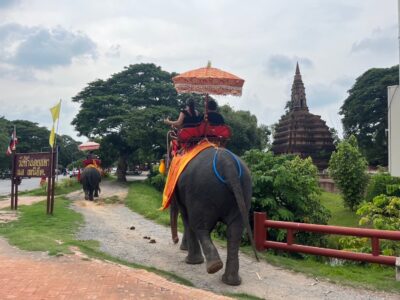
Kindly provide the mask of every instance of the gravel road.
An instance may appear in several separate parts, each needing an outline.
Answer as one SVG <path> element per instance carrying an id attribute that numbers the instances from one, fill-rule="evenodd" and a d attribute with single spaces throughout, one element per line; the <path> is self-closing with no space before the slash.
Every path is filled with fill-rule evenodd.
<path id="1" fill-rule="evenodd" d="M 191 281 L 197 287 L 219 293 L 245 293 L 267 299 L 400 299 L 400 295 L 396 294 L 366 290 L 343 286 L 320 280 L 273 266 L 264 262 L 256 262 L 254 258 L 240 253 L 240 274 L 242 278 L 242 285 L 235 287 L 227 286 L 221 282 L 222 270 L 213 275 L 207 274 L 204 264 L 198 265 L 188 265 L 184 263 L 186 253 L 171 241 L 169 228 L 154 223 L 138 214 L 131 211 L 122 204 L 102 204 L 101 199 L 97 202 L 84 201 L 82 192 L 75 192 L 69 195 L 70 199 L 74 201 L 73 208 L 84 215 L 86 221 L 78 235 L 78 239 L 89 240 L 98 240 L 101 245 L 101 250 L 116 257 L 132 262 L 172 272 Z M 107 181 L 101 184 L 102 192 L 101 197 L 105 198 L 115 195 L 123 199 L 127 193 L 126 187 Z M 222 261 L 226 260 L 226 250 L 218 246 Z M 155 239 L 156 243 L 149 243 L 149 239 L 144 239 L 145 236 Z M 136 228 L 130 231 L 131 226 Z"/>

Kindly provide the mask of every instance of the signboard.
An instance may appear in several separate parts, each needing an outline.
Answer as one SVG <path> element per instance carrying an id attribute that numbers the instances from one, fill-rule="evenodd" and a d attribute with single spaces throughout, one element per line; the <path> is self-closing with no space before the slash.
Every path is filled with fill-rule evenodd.
<path id="1" fill-rule="evenodd" d="M 49 177 L 51 168 L 51 153 L 15 153 L 15 177 L 40 177 L 44 176 Z"/>

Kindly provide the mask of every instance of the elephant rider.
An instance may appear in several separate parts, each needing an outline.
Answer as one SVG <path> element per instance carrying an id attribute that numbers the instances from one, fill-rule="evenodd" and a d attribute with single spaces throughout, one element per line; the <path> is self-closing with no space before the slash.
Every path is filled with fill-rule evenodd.
<path id="1" fill-rule="evenodd" d="M 101 172 L 101 161 L 98 156 L 93 153 L 91 150 L 87 156 L 86 160 L 83 161 L 84 168 L 85 167 L 93 167 L 97 169 Z"/>
<path id="2" fill-rule="evenodd" d="M 202 121 L 202 117 L 199 113 L 195 108 L 195 102 L 191 99 L 187 101 L 185 109 L 181 110 L 179 116 L 177 120 L 173 121 L 168 118 L 164 119 L 164 123 L 173 127 L 177 129 L 194 127 L 199 126 L 200 122 Z M 178 152 L 180 148 L 176 139 L 173 139 L 170 144 L 170 149 L 172 149 L 172 156 L 175 156 Z"/>
<path id="3" fill-rule="evenodd" d="M 168 125 L 170 125 L 176 128 L 180 128 L 195 127 L 201 122 L 201 117 L 199 113 L 195 108 L 195 104 L 193 100 L 191 98 L 187 103 L 185 109 L 181 110 L 178 119 L 174 121 L 169 120 L 169 118 L 164 119 L 164 123 Z"/>
<path id="4" fill-rule="evenodd" d="M 211 99 L 211 100 L 208 101 L 207 106 L 207 110 L 208 110 L 207 114 L 208 116 L 207 117 L 209 124 L 213 126 L 224 125 L 225 123 L 223 116 L 217 111 L 218 106 L 216 102 L 216 101 Z"/>

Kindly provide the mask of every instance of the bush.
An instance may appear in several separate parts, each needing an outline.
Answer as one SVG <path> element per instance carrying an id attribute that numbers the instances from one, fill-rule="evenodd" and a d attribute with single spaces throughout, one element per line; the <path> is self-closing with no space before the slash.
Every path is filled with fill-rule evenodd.
<path id="1" fill-rule="evenodd" d="M 164 189 L 165 184 L 166 180 L 166 176 L 161 174 L 158 174 L 150 178 L 149 179 L 149 183 L 153 186 L 159 191 L 162 192 Z"/>
<path id="2" fill-rule="evenodd" d="M 400 230 L 400 199 L 399 197 L 382 194 L 373 198 L 372 202 L 364 202 L 357 211 L 357 214 L 361 216 L 360 225 L 367 225 L 371 226 L 375 229 L 390 230 Z M 355 238 L 347 237 L 339 240 L 340 245 L 343 249 L 361 252 L 371 252 L 370 239 L 364 238 Z M 398 242 L 387 240 L 381 240 L 380 245 L 383 255 L 400 256 L 400 246 Z"/>
<path id="3" fill-rule="evenodd" d="M 375 197 L 382 194 L 387 194 L 387 186 L 390 185 L 400 184 L 400 178 L 398 177 L 392 177 L 389 173 L 380 171 L 380 172 L 372 176 L 369 181 L 367 188 L 365 199 L 366 201 L 371 202 L 373 199 Z M 398 196 L 400 196 L 400 195 L 396 194 Z"/>
<path id="4" fill-rule="evenodd" d="M 146 181 L 148 183 L 154 187 L 159 191 L 162 192 L 164 189 L 165 184 L 166 180 L 166 176 L 162 174 L 159 173 L 159 165 L 154 165 L 150 170 L 148 177 Z"/>
<path id="5" fill-rule="evenodd" d="M 328 210 L 324 208 L 318 200 L 318 196 L 321 191 L 318 185 L 318 173 L 317 169 L 313 164 L 311 158 L 302 159 L 297 156 L 289 155 L 274 156 L 271 152 L 264 152 L 257 150 L 250 150 L 244 154 L 244 159 L 251 171 L 253 183 L 253 190 L 252 211 L 258 211 L 267 212 L 269 219 L 278 220 L 311 223 L 326 224 L 330 216 Z M 295 236 L 300 243 L 316 245 L 325 244 L 325 240 L 321 235 L 308 233 L 299 233 Z M 269 230 L 269 239 L 281 241 L 286 239 L 286 230 Z"/>
<path id="6" fill-rule="evenodd" d="M 329 173 L 330 175 L 338 186 L 342 193 L 345 205 L 354 211 L 363 199 L 366 186 L 368 181 L 368 177 L 366 172 L 367 168 L 367 162 L 360 152 L 358 147 L 356 138 L 354 136 L 350 136 L 350 138 L 339 143 L 335 152 L 333 152 L 329 162 Z"/>

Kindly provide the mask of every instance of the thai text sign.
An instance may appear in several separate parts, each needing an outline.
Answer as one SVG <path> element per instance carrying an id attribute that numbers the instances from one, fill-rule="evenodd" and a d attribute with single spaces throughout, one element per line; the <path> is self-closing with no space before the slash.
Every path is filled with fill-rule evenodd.
<path id="1" fill-rule="evenodd" d="M 48 177 L 50 174 L 50 165 L 51 153 L 17 153 L 15 160 L 15 173 L 17 177 L 40 177 L 44 176 Z"/>

